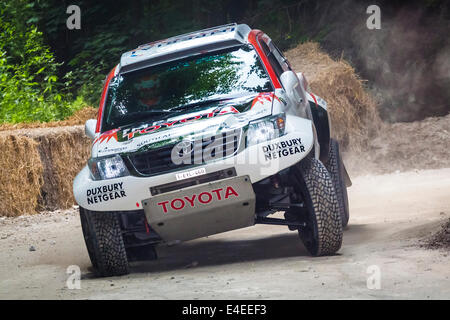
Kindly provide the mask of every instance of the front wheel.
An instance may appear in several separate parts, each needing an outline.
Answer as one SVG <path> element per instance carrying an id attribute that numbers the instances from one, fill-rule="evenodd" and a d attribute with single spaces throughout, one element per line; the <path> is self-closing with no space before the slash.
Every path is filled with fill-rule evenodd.
<path id="1" fill-rule="evenodd" d="M 308 156 L 292 168 L 292 178 L 294 181 L 294 189 L 297 194 L 303 201 L 307 212 L 297 214 L 302 216 L 301 220 L 305 222 L 306 226 L 299 229 L 299 235 L 306 248 L 312 256 L 333 255 L 341 248 L 343 234 L 341 218 L 338 209 L 337 199 L 332 180 L 327 170 L 320 161 L 312 157 Z"/>
<path id="2" fill-rule="evenodd" d="M 129 269 L 127 256 L 118 219 L 116 214 L 112 212 L 98 212 L 90 211 L 80 207 L 80 217 L 83 234 L 90 259 L 95 270 L 98 275 L 103 277 L 124 275 L 129 273 Z"/>

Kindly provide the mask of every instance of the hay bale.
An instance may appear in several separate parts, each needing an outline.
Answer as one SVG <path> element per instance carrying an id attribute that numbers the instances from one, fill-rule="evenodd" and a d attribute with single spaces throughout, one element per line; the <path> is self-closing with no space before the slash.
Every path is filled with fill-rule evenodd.
<path id="1" fill-rule="evenodd" d="M 39 206 L 41 210 L 52 210 L 69 208 L 75 203 L 72 190 L 73 179 L 86 163 L 90 153 L 91 142 L 84 134 L 84 130 L 83 126 L 76 126 L 72 127 L 64 127 L 39 129 L 26 134 L 38 143 L 38 148 L 43 166 L 43 183 L 39 200 Z"/>
<path id="2" fill-rule="evenodd" d="M 84 134 L 84 124 L 86 120 L 96 118 L 98 109 L 91 107 L 84 107 L 65 120 L 45 123 L 37 122 L 13 124 L 0 124 L 0 152 L 2 156 L 0 163 L 1 168 L 0 205 L 0 215 L 7 216 L 34 213 L 39 210 L 51 210 L 68 208 L 75 203 L 72 191 L 72 185 L 74 177 L 86 163 L 90 152 L 91 141 Z M 19 173 L 27 176 L 29 181 L 22 182 Z"/>
<path id="3" fill-rule="evenodd" d="M 377 107 L 375 102 L 371 96 L 365 91 L 363 82 L 356 74 L 354 70 L 348 63 L 343 60 L 335 61 L 326 54 L 321 51 L 317 43 L 307 42 L 296 47 L 286 52 L 285 54 L 296 72 L 303 72 L 310 86 L 310 90 L 318 95 L 327 101 L 329 110 L 331 114 L 332 124 L 333 136 L 340 141 L 344 148 L 360 149 L 367 141 L 372 136 L 376 133 L 381 124 L 377 111 Z"/>
<path id="4" fill-rule="evenodd" d="M 69 208 L 75 203 L 72 190 L 73 179 L 86 163 L 90 152 L 91 142 L 84 134 L 84 126 L 69 126 L 65 127 L 24 129 L 0 132 L 0 151 L 2 155 L 0 162 L 1 171 L 0 182 L 0 216 L 14 216 L 24 214 L 31 214 L 39 211 Z"/>
<path id="5" fill-rule="evenodd" d="M 42 178 L 43 168 L 38 149 L 38 143 L 29 137 L 7 134 L 2 134 L 0 138 L 0 216 L 17 216 L 26 213 L 32 214 L 37 212 L 38 208 L 38 201 L 43 180 Z"/>
<path id="6" fill-rule="evenodd" d="M 59 133 L 48 135 L 43 138 L 47 143 L 40 143 L 40 149 L 49 151 L 51 155 L 51 163 L 53 166 L 55 175 L 57 182 L 56 186 L 52 186 L 54 191 L 58 198 L 57 204 L 58 208 L 68 208 L 75 204 L 72 187 L 74 178 L 86 163 L 89 157 L 91 142 L 84 134 L 84 127 L 79 127 Z"/>

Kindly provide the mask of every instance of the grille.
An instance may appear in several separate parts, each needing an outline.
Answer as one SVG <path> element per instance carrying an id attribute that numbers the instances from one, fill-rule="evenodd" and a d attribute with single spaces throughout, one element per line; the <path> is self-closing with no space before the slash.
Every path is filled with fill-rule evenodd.
<path id="1" fill-rule="evenodd" d="M 211 136 L 206 139 L 191 141 L 190 151 L 192 151 L 189 156 L 185 156 L 184 159 L 191 159 L 188 163 L 175 164 L 172 160 L 172 150 L 177 144 L 171 144 L 158 148 L 142 152 L 134 153 L 127 156 L 132 168 L 131 172 L 135 172 L 140 176 L 149 176 L 163 173 L 171 171 L 176 171 L 205 163 L 204 155 L 211 155 L 216 160 L 231 156 L 237 152 L 241 138 L 241 129 L 222 133 L 216 136 Z M 187 150 L 178 147 L 181 145 L 178 145 L 177 150 L 181 156 Z M 216 139 L 222 139 L 222 143 L 213 145 Z M 200 154 L 200 146 L 202 151 Z"/>
<path id="2" fill-rule="evenodd" d="M 224 179 L 236 176 L 236 172 L 235 168 L 230 168 L 218 171 L 206 174 L 196 177 L 186 179 L 181 181 L 177 181 L 157 186 L 153 187 L 150 187 L 150 191 L 153 196 L 164 193 L 192 186 Z"/>

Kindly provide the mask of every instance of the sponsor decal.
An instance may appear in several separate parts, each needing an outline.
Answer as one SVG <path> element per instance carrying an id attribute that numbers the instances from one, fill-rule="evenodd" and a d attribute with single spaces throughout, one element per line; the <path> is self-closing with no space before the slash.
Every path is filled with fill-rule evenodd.
<path id="1" fill-rule="evenodd" d="M 121 140 L 129 140 L 135 137 L 144 135 L 155 132 L 160 130 L 172 128 L 173 126 L 203 119 L 207 119 L 232 113 L 240 113 L 237 109 L 231 106 L 228 106 L 221 109 L 217 109 L 211 112 L 203 114 L 188 117 L 183 119 L 167 121 L 156 124 L 144 124 L 138 127 L 127 128 L 122 131 L 122 135 Z"/>
<path id="2" fill-rule="evenodd" d="M 231 197 L 239 197 L 239 195 L 232 186 L 228 186 L 225 188 L 220 188 L 209 191 L 205 191 L 198 194 L 194 194 L 190 196 L 185 196 L 181 198 L 176 198 L 169 200 L 157 203 L 158 206 L 160 206 L 164 213 L 168 213 L 170 209 L 170 211 L 178 211 L 188 207 L 194 208 L 199 204 L 207 205 L 213 201 L 223 201 Z"/>
<path id="3" fill-rule="evenodd" d="M 137 143 L 136 146 L 138 148 L 142 147 L 143 146 L 147 145 L 151 143 L 159 142 L 163 140 L 168 139 L 171 137 L 171 134 L 167 133 L 159 136 L 146 139 Z"/>
<path id="4" fill-rule="evenodd" d="M 118 129 L 115 129 L 105 132 L 97 138 L 94 140 L 93 144 L 99 142 L 100 145 L 103 141 L 109 142 L 110 139 L 113 138 L 117 141 L 118 141 L 117 132 L 120 130 Z"/>
<path id="5" fill-rule="evenodd" d="M 279 97 L 279 100 L 286 106 L 287 105 L 287 101 L 282 97 Z"/>
<path id="6" fill-rule="evenodd" d="M 262 147 L 265 156 L 265 160 L 271 160 L 293 155 L 298 153 L 305 152 L 305 147 L 301 142 L 301 138 L 296 138 L 288 140 L 272 143 Z"/>
<path id="7" fill-rule="evenodd" d="M 113 138 L 117 141 L 121 142 L 128 141 L 136 137 L 156 132 L 162 130 L 171 128 L 176 125 L 183 124 L 203 119 L 207 119 L 232 113 L 235 114 L 240 113 L 235 107 L 231 106 L 227 106 L 220 109 L 217 109 L 210 112 L 181 119 L 177 120 L 165 121 L 161 121 L 156 124 L 145 123 L 137 127 L 127 128 L 121 131 L 117 128 L 104 133 L 94 140 L 94 144 L 98 142 L 100 144 L 105 141 L 107 142 Z M 118 133 L 120 134 L 118 137 Z"/>
<path id="8" fill-rule="evenodd" d="M 265 101 L 272 102 L 274 98 L 279 101 L 280 101 L 278 97 L 272 92 L 263 92 L 261 93 L 260 93 L 254 98 L 252 103 L 251 108 L 257 103 L 265 104 L 264 103 Z"/>
<path id="9" fill-rule="evenodd" d="M 93 204 L 98 203 L 105 202 L 119 198 L 126 197 L 125 189 L 124 191 L 123 186 L 123 182 L 120 182 L 88 189 L 86 195 L 88 204 Z"/>
<path id="10" fill-rule="evenodd" d="M 179 173 L 176 174 L 176 180 L 182 180 L 201 175 L 206 174 L 206 169 L 204 168 L 198 168 L 190 171 Z"/>
<path id="11" fill-rule="evenodd" d="M 125 151 L 129 148 L 125 146 L 122 147 L 113 148 L 109 148 L 107 147 L 98 150 L 98 153 L 106 153 L 113 152 L 117 153 Z"/>

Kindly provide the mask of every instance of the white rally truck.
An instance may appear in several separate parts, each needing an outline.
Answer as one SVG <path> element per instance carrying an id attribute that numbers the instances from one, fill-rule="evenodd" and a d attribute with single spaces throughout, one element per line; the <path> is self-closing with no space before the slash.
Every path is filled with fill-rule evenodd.
<path id="1" fill-rule="evenodd" d="M 266 34 L 242 24 L 229 24 L 142 45 L 122 55 L 120 62 L 106 77 L 97 120 L 87 120 L 85 128 L 86 134 L 93 140 L 91 158 L 74 180 L 73 192 L 80 209 L 81 224 L 88 252 L 94 268 L 100 276 L 122 275 L 129 273 L 129 261 L 156 259 L 156 245 L 176 243 L 258 224 L 284 225 L 297 232 L 307 251 L 314 256 L 335 254 L 341 248 L 343 229 L 349 218 L 346 189 L 351 183 L 340 156 L 338 142 L 330 138 L 330 124 L 325 101 L 308 91 L 305 77 L 292 71 L 290 64 Z"/>

